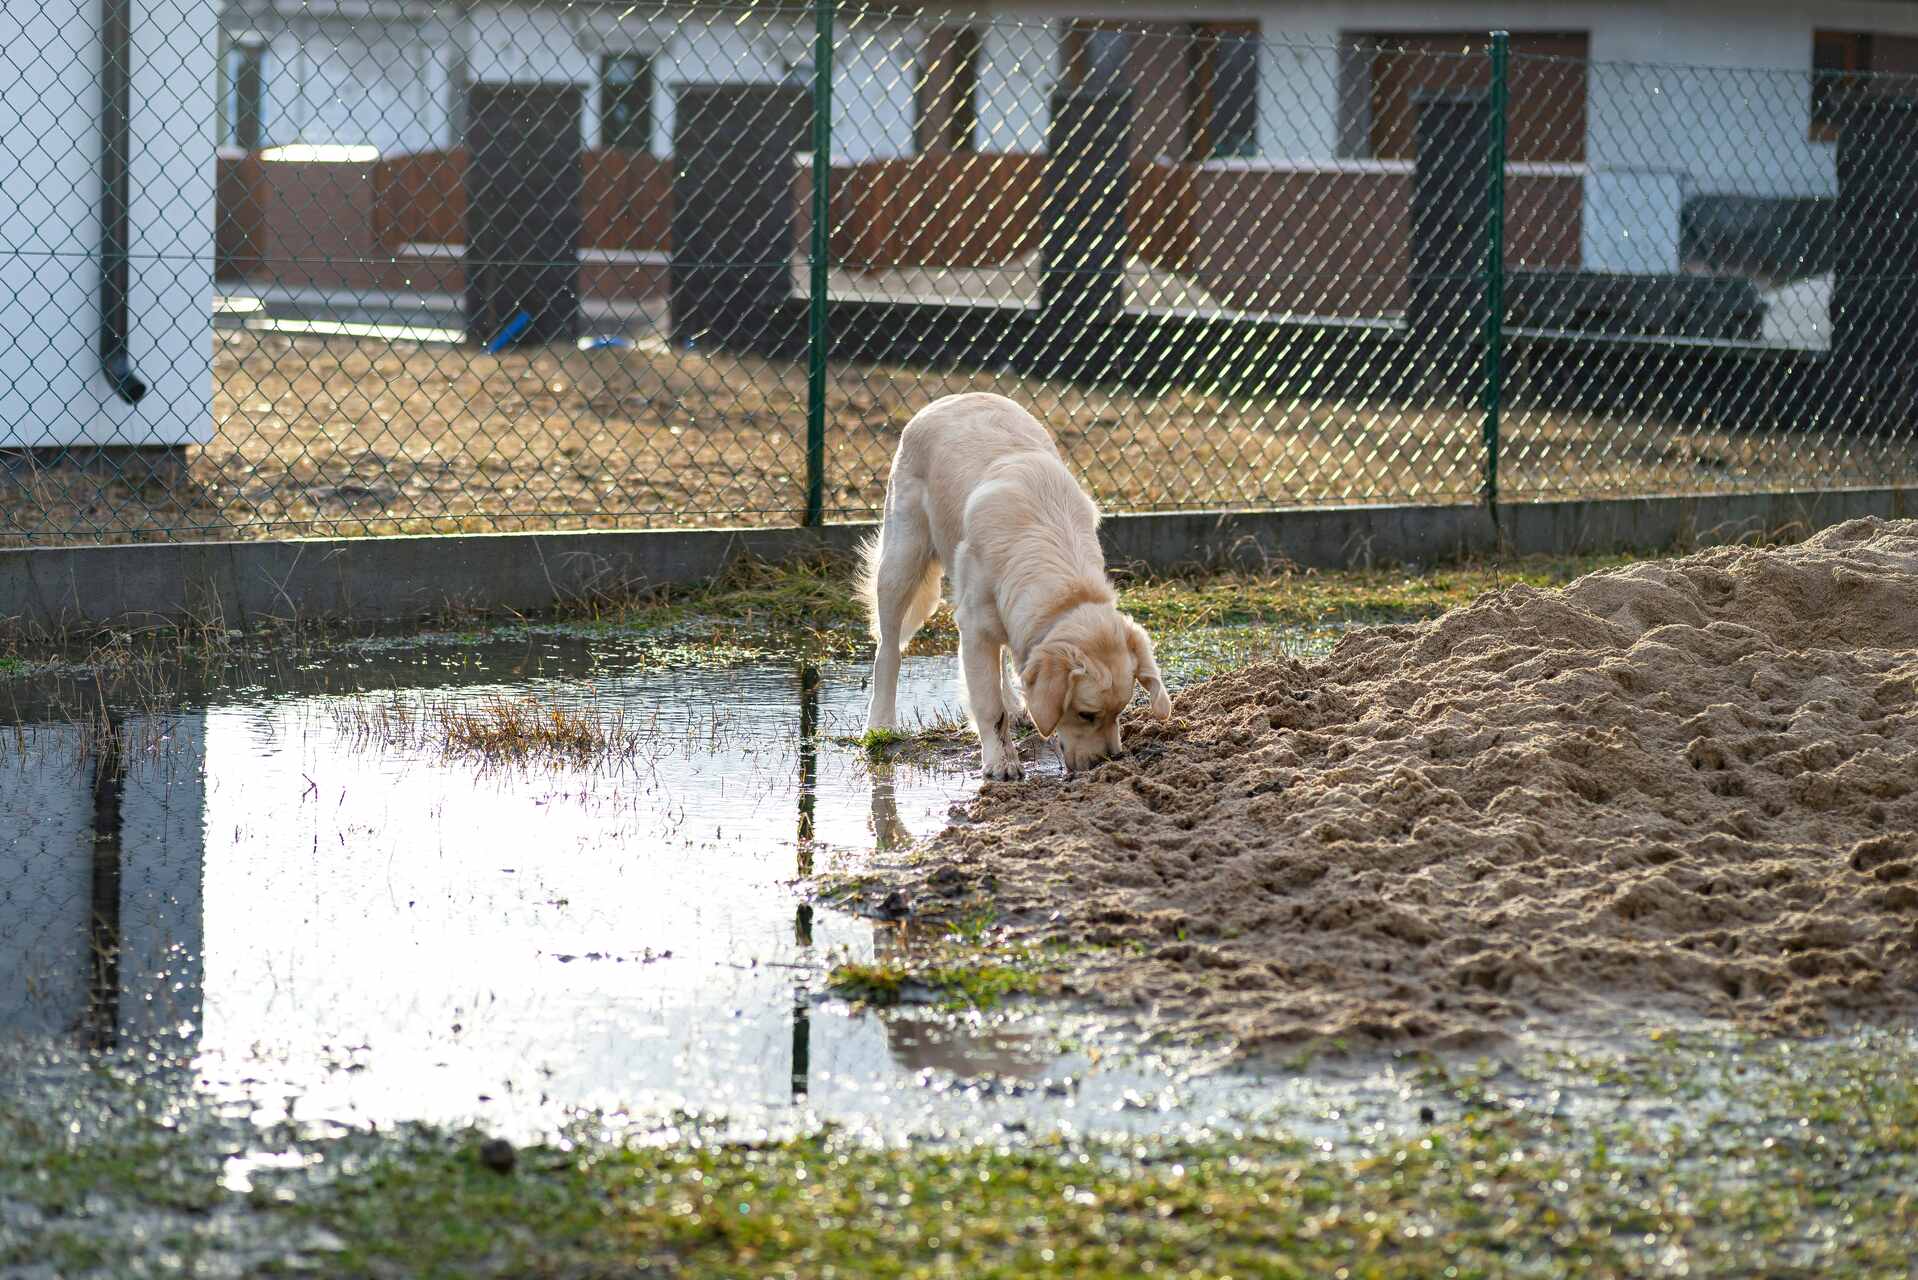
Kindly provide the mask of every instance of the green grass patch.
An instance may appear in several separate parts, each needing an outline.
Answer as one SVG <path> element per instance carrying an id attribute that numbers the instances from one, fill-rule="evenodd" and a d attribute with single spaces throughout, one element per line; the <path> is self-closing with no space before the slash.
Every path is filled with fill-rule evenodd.
<path id="1" fill-rule="evenodd" d="M 873 728 L 849 740 L 850 744 L 857 746 L 871 756 L 883 757 L 892 749 L 915 741 L 915 735 L 895 729 L 883 728 Z"/>
<path id="2" fill-rule="evenodd" d="M 594 603 L 574 610 L 598 625 L 635 630 L 658 630 L 697 624 L 718 634 L 776 634 L 787 642 L 831 649 L 862 633 L 866 625 L 862 606 L 855 596 L 850 564 L 832 557 L 814 557 L 776 564 L 750 559 L 736 560 L 720 578 L 698 586 L 664 589 L 642 601 Z"/>
<path id="3" fill-rule="evenodd" d="M 827 990 L 844 998 L 879 1007 L 892 1007 L 922 992 L 930 1003 L 947 1010 L 991 1009 L 1010 996 L 1038 994 L 1044 987 L 1044 976 L 1034 967 L 985 960 L 916 964 L 887 961 L 843 963 L 832 968 Z"/>
<path id="4" fill-rule="evenodd" d="M 201 1248 L 232 1238 L 303 1240 L 323 1230 L 333 1246 L 323 1257 L 284 1261 L 335 1277 L 799 1276 L 1359 1276 L 1388 1280 L 1449 1276 L 1908 1276 L 1918 1224 L 1918 1054 L 1909 1035 L 1871 1034 L 1832 1043 L 1691 1042 L 1661 1045 L 1599 1063 L 1430 1065 L 1407 1073 L 1402 1118 L 1326 1146 L 1287 1131 L 1282 1116 L 1207 1137 L 921 1143 L 881 1150 L 836 1129 L 783 1140 L 735 1140 L 683 1116 L 648 1142 L 630 1142 L 592 1117 L 556 1141 L 521 1149 L 509 1173 L 480 1159 L 483 1134 L 418 1128 L 303 1138 L 284 1131 L 210 1130 L 169 1107 L 123 1103 L 75 1128 L 42 1104 L 0 1099 L 0 1206 L 38 1205 L 45 1219 L 0 1233 L 0 1266 L 47 1260 L 128 1274 L 170 1223 L 204 1221 L 216 1206 L 237 1210 Z M 246 1195 L 218 1189 L 218 1171 L 231 1152 L 276 1147 L 286 1154 Z"/>
<path id="5" fill-rule="evenodd" d="M 920 723 L 909 729 L 870 729 L 859 735 L 838 739 L 847 745 L 859 748 L 872 760 L 905 761 L 928 760 L 955 749 L 973 749 L 978 739 L 963 717 L 941 716 Z M 1030 723 L 1020 720 L 1015 728 L 1015 736 L 1023 738 L 1031 733 Z"/>
<path id="6" fill-rule="evenodd" d="M 1121 588 L 1121 607 L 1150 630 L 1172 633 L 1226 626 L 1262 625 L 1306 628 L 1319 626 L 1419 621 L 1467 604 L 1488 592 L 1518 584 L 1543 588 L 1563 585 L 1584 574 L 1629 563 L 1631 558 L 1615 556 L 1528 557 L 1502 563 L 1468 562 L 1422 571 L 1394 568 L 1272 572 L 1133 579 Z"/>
<path id="7" fill-rule="evenodd" d="M 1562 585 L 1587 573 L 1631 562 L 1627 556 L 1526 557 L 1501 563 L 1465 562 L 1422 571 L 1391 567 L 1310 572 L 1290 569 L 1153 577 L 1121 575 L 1121 607 L 1161 639 L 1226 627 L 1316 628 L 1423 620 L 1471 602 L 1487 592 L 1520 583 L 1542 588 Z M 727 635 L 758 628 L 830 649 L 862 649 L 868 643 L 862 607 L 853 595 L 849 567 L 822 559 L 789 566 L 743 563 L 711 586 L 679 593 L 663 603 L 624 614 L 621 625 L 647 627 L 701 618 Z M 949 610 L 941 607 L 913 643 L 915 653 L 949 652 L 957 637 Z"/>
<path id="8" fill-rule="evenodd" d="M 890 1007 L 917 999 L 946 1010 L 990 1010 L 1009 997 L 1047 992 L 1071 952 L 1050 944 L 1027 945 L 1008 942 L 999 927 L 996 909 L 976 899 L 943 905 L 937 914 L 918 917 L 911 926 L 912 945 L 903 951 L 866 961 L 843 960 L 831 966 L 826 987 L 831 994 L 876 1007 Z"/>

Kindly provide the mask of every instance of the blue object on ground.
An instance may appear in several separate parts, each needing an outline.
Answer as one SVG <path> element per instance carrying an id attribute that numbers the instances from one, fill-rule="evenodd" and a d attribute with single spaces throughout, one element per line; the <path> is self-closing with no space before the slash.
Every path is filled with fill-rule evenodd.
<path id="1" fill-rule="evenodd" d="M 484 349 L 490 354 L 497 353 L 508 345 L 531 324 L 532 317 L 529 312 L 521 310 L 506 326 Z"/>
<path id="2" fill-rule="evenodd" d="M 630 339 L 620 335 L 582 336 L 577 343 L 579 350 L 586 351 L 601 349 L 631 349 L 634 345 Z"/>

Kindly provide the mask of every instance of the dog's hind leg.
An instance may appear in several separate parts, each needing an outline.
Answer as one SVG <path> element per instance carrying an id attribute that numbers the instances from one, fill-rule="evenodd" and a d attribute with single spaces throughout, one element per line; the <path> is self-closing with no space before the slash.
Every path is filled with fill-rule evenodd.
<path id="1" fill-rule="evenodd" d="M 867 730 L 896 728 L 897 681 L 903 649 L 939 603 L 941 572 L 923 513 L 908 503 L 890 501 L 881 533 L 862 548 L 863 567 L 862 588 L 876 645 Z"/>

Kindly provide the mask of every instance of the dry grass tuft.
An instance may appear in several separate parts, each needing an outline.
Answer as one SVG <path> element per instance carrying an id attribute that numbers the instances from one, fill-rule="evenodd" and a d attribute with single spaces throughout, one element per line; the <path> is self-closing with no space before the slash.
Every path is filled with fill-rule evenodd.
<path id="1" fill-rule="evenodd" d="M 501 765 L 544 763 L 577 766 L 629 761 L 642 756 L 648 735 L 643 728 L 630 725 L 622 711 L 604 717 L 583 709 L 529 695 L 520 697 L 496 697 L 476 705 L 452 701 L 395 702 L 379 704 L 357 701 L 335 709 L 335 720 L 360 743 L 405 750 L 435 750 L 447 756 Z"/>

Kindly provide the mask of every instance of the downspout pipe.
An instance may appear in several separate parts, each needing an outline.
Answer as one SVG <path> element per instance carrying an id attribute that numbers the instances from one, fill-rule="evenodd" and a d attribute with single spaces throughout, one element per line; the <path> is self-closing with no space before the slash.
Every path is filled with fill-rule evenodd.
<path id="1" fill-rule="evenodd" d="M 101 235 L 100 355 L 103 373 L 115 394 L 127 404 L 138 404 L 148 390 L 133 366 L 129 345 L 130 235 L 130 157 L 132 141 L 130 113 L 132 0 L 102 0 Z"/>

